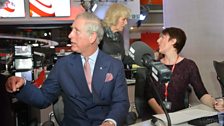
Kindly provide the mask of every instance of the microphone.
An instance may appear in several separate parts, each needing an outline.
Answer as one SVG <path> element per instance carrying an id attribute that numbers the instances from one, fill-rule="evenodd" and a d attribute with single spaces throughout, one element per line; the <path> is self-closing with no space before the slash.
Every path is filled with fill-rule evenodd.
<path id="1" fill-rule="evenodd" d="M 137 41 L 132 44 L 131 45 L 129 49 L 128 54 L 134 61 L 137 65 L 142 66 L 143 66 L 142 61 L 142 56 L 145 54 L 149 55 L 151 61 L 152 60 L 154 59 L 154 53 L 152 49 L 143 42 L 141 41 Z"/>
<path id="2" fill-rule="evenodd" d="M 158 82 L 162 84 L 163 84 L 169 81 L 172 73 L 171 74 L 171 70 L 165 66 L 165 65 L 158 61 L 155 61 L 154 51 L 148 45 L 141 41 L 136 41 L 131 45 L 129 49 L 128 54 L 134 61 L 137 65 L 141 66 L 145 66 L 146 68 L 151 69 L 151 74 L 154 79 Z"/>
<path id="3" fill-rule="evenodd" d="M 145 66 L 146 68 L 151 69 L 151 74 L 153 78 L 161 84 L 163 84 L 169 81 L 171 76 L 171 71 L 163 64 L 161 62 L 155 61 L 154 54 L 153 50 L 147 45 L 144 42 L 140 41 L 135 41 L 130 47 L 128 53 L 131 58 L 135 61 L 135 63 L 141 66 Z M 152 84 L 152 88 L 153 88 L 159 101 L 158 101 L 163 109 L 167 119 L 168 125 L 169 126 L 171 126 L 171 120 L 169 115 L 158 91 L 155 85 L 153 84 Z M 149 78 L 152 83 L 152 78 L 150 76 Z M 155 125 L 158 123 L 154 123 Z M 148 76 L 148 72 L 147 75 L 145 76 Z"/>

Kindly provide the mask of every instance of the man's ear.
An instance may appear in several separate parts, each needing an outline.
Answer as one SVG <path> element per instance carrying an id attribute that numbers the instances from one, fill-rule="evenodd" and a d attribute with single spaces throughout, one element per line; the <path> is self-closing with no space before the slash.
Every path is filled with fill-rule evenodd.
<path id="1" fill-rule="evenodd" d="M 96 41 L 97 37 L 97 36 L 96 32 L 94 32 L 90 35 L 89 39 L 91 43 L 94 43 Z"/>

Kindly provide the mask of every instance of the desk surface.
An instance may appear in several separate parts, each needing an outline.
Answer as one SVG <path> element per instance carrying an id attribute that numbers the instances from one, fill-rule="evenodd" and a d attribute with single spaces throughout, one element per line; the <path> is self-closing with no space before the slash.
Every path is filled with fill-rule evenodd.
<path id="1" fill-rule="evenodd" d="M 141 122 L 131 125 L 132 126 L 155 126 L 153 125 L 152 125 L 150 120 L 145 121 Z M 182 123 L 184 124 L 172 125 L 173 126 L 193 126 L 187 123 Z M 221 126 L 217 123 L 214 123 L 206 125 L 207 126 Z M 158 126 L 162 126 L 164 125 L 160 125 Z"/>
<path id="2" fill-rule="evenodd" d="M 213 112 L 211 111 L 216 111 L 212 109 L 214 108 L 211 108 L 204 105 L 200 104 L 201 105 L 197 105 L 193 107 L 187 109 L 193 109 L 194 108 L 198 109 L 207 110 Z M 147 120 L 142 122 L 136 123 L 130 126 L 154 126 L 151 124 L 151 120 Z M 187 123 L 183 123 L 182 124 L 174 125 L 171 126 L 191 126 L 191 125 Z M 205 126 L 219 126 L 219 124 L 217 123 L 214 123 L 210 124 Z"/>

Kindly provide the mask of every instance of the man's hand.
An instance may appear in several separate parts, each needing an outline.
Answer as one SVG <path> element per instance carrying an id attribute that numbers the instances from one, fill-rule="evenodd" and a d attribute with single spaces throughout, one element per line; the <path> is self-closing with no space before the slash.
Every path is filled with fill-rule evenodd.
<path id="1" fill-rule="evenodd" d="M 23 86 L 25 82 L 24 78 L 20 77 L 12 76 L 13 77 L 9 77 L 7 81 L 5 86 L 7 91 L 11 93 L 18 91 L 19 91 L 19 89 Z"/>
<path id="2" fill-rule="evenodd" d="M 115 124 L 111 121 L 105 121 L 99 126 L 115 126 Z"/>

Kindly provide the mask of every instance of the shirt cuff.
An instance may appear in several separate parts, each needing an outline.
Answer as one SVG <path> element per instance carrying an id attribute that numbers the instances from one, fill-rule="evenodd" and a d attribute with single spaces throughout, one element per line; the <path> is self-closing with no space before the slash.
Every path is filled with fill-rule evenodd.
<path id="1" fill-rule="evenodd" d="M 23 78 L 24 82 L 24 87 L 26 84 L 26 80 L 27 79 Z"/>
<path id="2" fill-rule="evenodd" d="M 117 124 L 115 120 L 110 118 L 103 120 L 105 121 L 109 121 L 113 122 L 115 126 L 117 126 Z"/>

